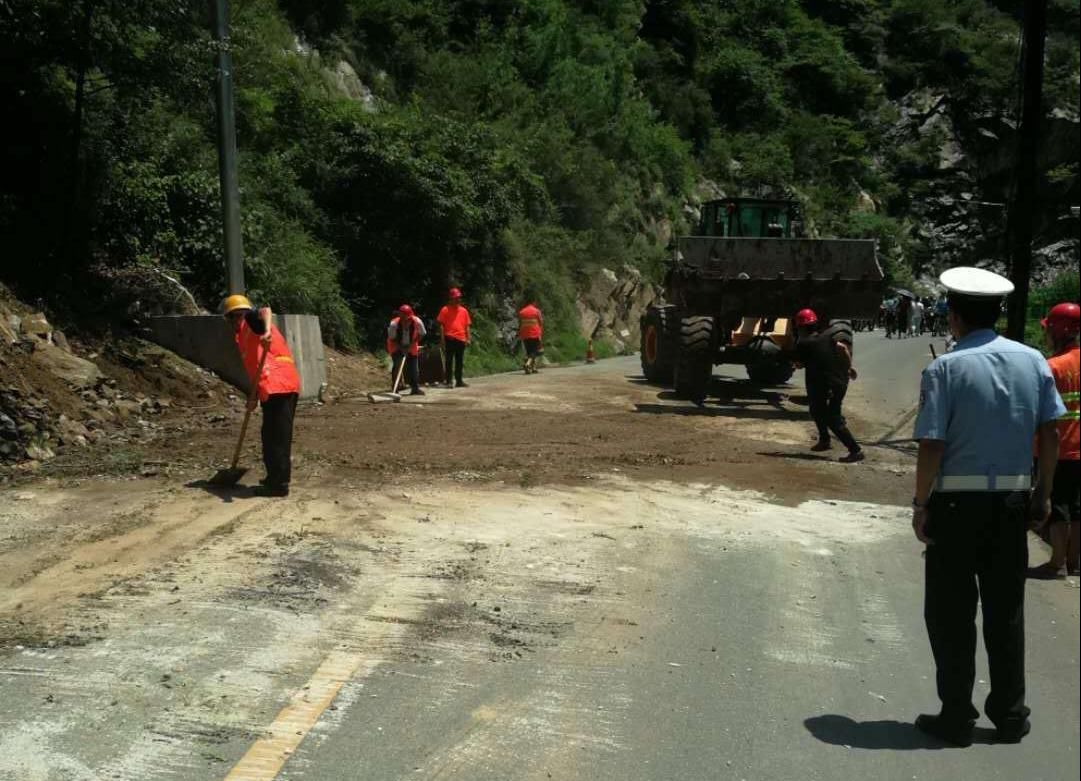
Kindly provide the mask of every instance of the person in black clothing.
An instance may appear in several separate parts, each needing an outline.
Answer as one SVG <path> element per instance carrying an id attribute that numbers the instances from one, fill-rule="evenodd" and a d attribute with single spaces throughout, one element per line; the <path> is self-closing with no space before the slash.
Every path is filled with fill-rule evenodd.
<path id="1" fill-rule="evenodd" d="M 910 335 L 909 330 L 912 306 L 912 301 L 906 296 L 903 295 L 898 298 L 896 313 L 896 331 L 899 338 L 906 338 Z"/>
<path id="2" fill-rule="evenodd" d="M 832 330 L 821 331 L 817 316 L 813 310 L 803 309 L 795 316 L 799 334 L 796 350 L 799 362 L 805 369 L 805 378 L 810 411 L 818 430 L 818 441 L 811 449 L 817 453 L 831 448 L 831 431 L 846 447 L 849 453 L 839 460 L 846 463 L 862 461 L 865 455 L 848 428 L 841 407 L 850 381 L 858 376 L 852 365 L 851 345 Z"/>

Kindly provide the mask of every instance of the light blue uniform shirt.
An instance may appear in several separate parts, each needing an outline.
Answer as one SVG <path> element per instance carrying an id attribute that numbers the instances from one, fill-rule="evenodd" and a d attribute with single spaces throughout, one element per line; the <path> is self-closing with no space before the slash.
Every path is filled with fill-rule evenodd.
<path id="1" fill-rule="evenodd" d="M 944 440 L 946 445 L 939 476 L 1028 475 L 1031 471 L 1034 435 L 1039 424 L 1055 420 L 1066 412 L 1046 361 L 1040 353 L 1022 344 L 997 336 L 990 328 L 970 332 L 957 343 L 952 351 L 939 357 L 924 370 L 921 385 L 919 413 L 914 426 L 914 439 Z"/>

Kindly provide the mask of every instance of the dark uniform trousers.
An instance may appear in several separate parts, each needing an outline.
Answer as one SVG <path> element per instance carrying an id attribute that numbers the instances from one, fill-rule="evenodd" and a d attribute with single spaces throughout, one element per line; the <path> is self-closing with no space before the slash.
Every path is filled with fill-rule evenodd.
<path id="1" fill-rule="evenodd" d="M 460 385 L 463 381 L 463 363 L 466 344 L 462 341 L 448 337 L 445 338 L 446 362 L 446 381 L 449 383 L 452 379 Z"/>
<path id="2" fill-rule="evenodd" d="M 408 382 L 412 390 L 419 390 L 419 356 L 409 355 L 403 356 L 403 352 L 395 352 L 392 357 L 392 368 L 391 375 L 392 389 L 399 391 L 404 387 L 405 382 Z M 403 374 L 403 380 L 397 389 L 392 386 L 398 379 L 398 374 L 404 356 L 406 364 Z"/>
<path id="3" fill-rule="evenodd" d="M 295 412 L 299 394 L 293 393 L 270 395 L 266 401 L 262 403 L 262 421 L 261 434 L 264 464 L 267 476 L 267 484 L 274 487 L 288 487 L 291 479 L 291 450 Z"/>
<path id="4" fill-rule="evenodd" d="M 936 664 L 936 680 L 944 720 L 965 723 L 979 716 L 972 703 L 975 671 L 977 601 L 982 604 L 984 640 L 988 658 L 991 689 L 984 706 L 985 714 L 1000 728 L 1008 730 L 1019 728 L 1030 713 L 1025 704 L 1024 653 L 1024 593 L 1028 556 L 1026 529 L 1028 498 L 1027 492 L 952 492 L 932 494 L 928 510 L 927 535 L 935 542 L 926 548 L 925 573 L 925 620 Z"/>
<path id="5" fill-rule="evenodd" d="M 849 429 L 842 412 L 842 404 L 847 391 L 847 385 L 836 383 L 832 384 L 824 384 L 818 387 L 808 387 L 809 410 L 818 430 L 820 440 L 826 441 L 830 439 L 830 430 L 851 451 L 859 450 L 859 446 Z"/>

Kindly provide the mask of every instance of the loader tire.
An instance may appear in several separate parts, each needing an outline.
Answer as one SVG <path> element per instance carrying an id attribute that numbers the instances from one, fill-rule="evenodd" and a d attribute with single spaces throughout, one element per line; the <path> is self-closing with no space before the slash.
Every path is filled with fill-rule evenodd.
<path id="1" fill-rule="evenodd" d="M 677 398 L 686 399 L 698 403 L 704 401 L 708 393 L 717 346 L 715 339 L 715 325 L 712 317 L 704 316 L 681 318 L 679 349 L 675 364 L 674 381 L 674 388 Z"/>
<path id="2" fill-rule="evenodd" d="M 846 343 L 851 348 L 854 343 L 853 331 L 854 331 L 851 321 L 845 320 L 832 320 L 828 326 L 821 332 L 823 336 Z"/>
<path id="3" fill-rule="evenodd" d="M 780 347 L 769 338 L 759 338 L 751 346 L 753 353 L 746 366 L 749 379 L 756 384 L 769 386 L 786 384 L 794 374 L 795 368 L 791 361 L 784 357 Z"/>
<path id="4" fill-rule="evenodd" d="M 748 376 L 753 383 L 766 386 L 782 385 L 788 382 L 794 374 L 795 368 L 792 363 L 782 358 L 768 358 L 749 363 L 746 368 Z"/>
<path id="5" fill-rule="evenodd" d="M 642 373 L 651 384 L 667 385 L 672 382 L 676 355 L 678 348 L 678 319 L 673 306 L 650 306 L 640 320 L 641 332 L 640 352 Z"/>

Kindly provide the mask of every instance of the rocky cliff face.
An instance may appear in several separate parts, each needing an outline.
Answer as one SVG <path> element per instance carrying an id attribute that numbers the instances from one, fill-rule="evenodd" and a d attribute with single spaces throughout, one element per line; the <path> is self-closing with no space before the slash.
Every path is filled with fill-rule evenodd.
<path id="1" fill-rule="evenodd" d="M 1016 123 L 1002 114 L 958 115 L 950 105 L 948 96 L 923 89 L 911 92 L 897 103 L 898 117 L 889 136 L 894 145 L 934 150 L 933 170 L 924 172 L 909 208 L 918 226 L 916 255 L 907 259 L 916 275 L 936 275 L 939 270 L 954 265 L 978 265 L 1005 271 L 1007 206 L 1012 195 L 1018 138 Z M 1044 170 L 1073 168 L 1074 175 L 1059 182 L 1044 182 L 1034 244 L 1034 283 L 1039 284 L 1078 262 L 1077 217 L 1071 217 L 1066 206 L 1076 202 L 1076 175 L 1081 127 L 1077 116 L 1058 110 L 1043 124 L 1039 166 Z"/>
<path id="2" fill-rule="evenodd" d="M 641 271 L 629 266 L 624 266 L 618 272 L 605 268 L 600 269 L 592 275 L 587 286 L 576 299 L 580 330 L 584 338 L 607 343 L 620 353 L 628 353 L 637 350 L 640 337 L 639 320 L 649 305 L 660 297 L 660 288 L 642 277 Z"/>

